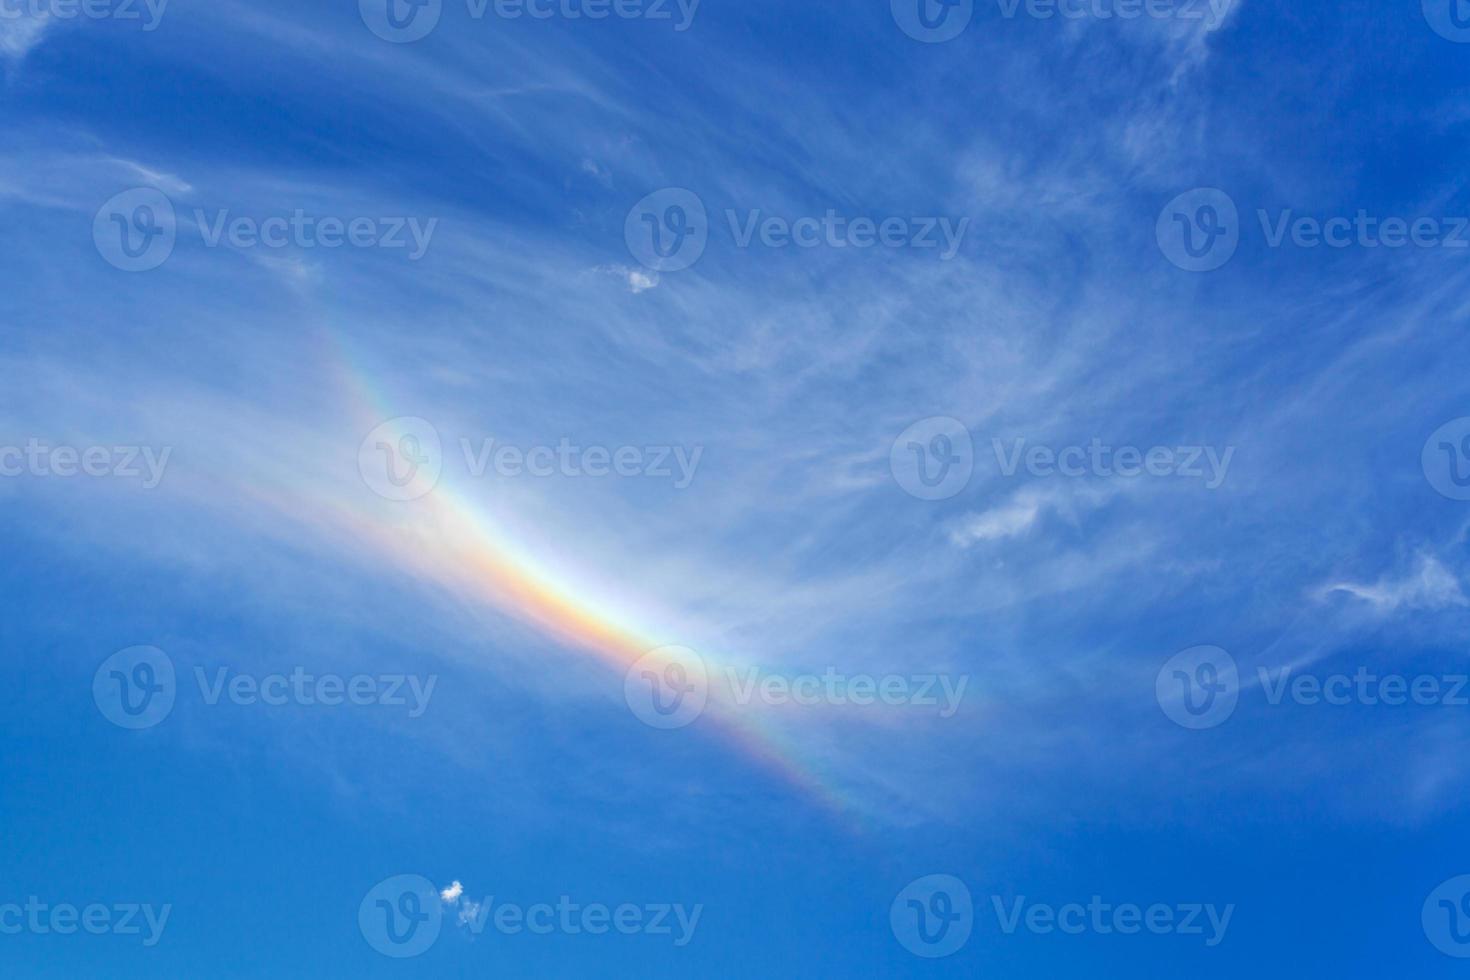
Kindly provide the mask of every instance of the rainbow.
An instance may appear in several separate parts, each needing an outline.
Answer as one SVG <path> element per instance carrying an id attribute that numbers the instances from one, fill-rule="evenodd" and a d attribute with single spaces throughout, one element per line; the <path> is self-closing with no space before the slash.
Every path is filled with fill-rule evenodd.
<path id="1" fill-rule="evenodd" d="M 402 524 L 385 524 L 378 515 L 328 494 L 313 502 L 316 514 L 327 513 L 356 540 L 393 555 L 397 567 L 473 603 L 484 604 L 523 623 L 614 674 L 619 685 L 636 663 L 670 666 L 675 660 L 663 653 L 672 641 L 650 639 L 663 631 L 638 626 L 594 598 L 568 574 L 547 569 L 477 502 L 441 483 L 402 505 L 411 519 Z M 754 706 L 737 704 L 717 680 L 731 664 L 700 650 L 710 678 L 708 705 L 696 724 L 711 723 L 746 756 L 845 823 L 856 815 L 854 808 L 813 765 L 803 763 L 794 740 Z M 364 436 L 396 417 L 378 386 L 350 355 L 343 337 L 333 337 L 336 372 L 349 393 L 355 422 Z"/>

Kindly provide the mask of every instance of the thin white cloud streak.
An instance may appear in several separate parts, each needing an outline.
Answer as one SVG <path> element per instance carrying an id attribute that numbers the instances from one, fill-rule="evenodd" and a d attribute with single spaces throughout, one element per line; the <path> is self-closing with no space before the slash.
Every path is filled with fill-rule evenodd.
<path id="1" fill-rule="evenodd" d="M 1384 577 L 1373 583 L 1336 582 L 1322 586 L 1317 592 L 1318 598 L 1325 598 L 1337 593 L 1343 593 L 1369 604 L 1383 614 L 1392 613 L 1402 609 L 1434 611 L 1453 606 L 1470 605 L 1463 592 L 1460 580 L 1435 555 L 1419 554 L 1413 569 L 1398 577 Z"/>

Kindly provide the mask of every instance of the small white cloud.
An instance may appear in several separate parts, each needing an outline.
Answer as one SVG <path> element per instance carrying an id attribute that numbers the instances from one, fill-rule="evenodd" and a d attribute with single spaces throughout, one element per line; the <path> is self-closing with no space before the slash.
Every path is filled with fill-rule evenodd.
<path id="1" fill-rule="evenodd" d="M 464 891 L 462 883 L 456 879 L 451 885 L 440 893 L 441 900 L 446 904 L 452 905 L 459 901 Z"/>
<path id="2" fill-rule="evenodd" d="M 627 282 L 630 290 L 635 294 L 654 288 L 659 284 L 659 278 L 657 273 L 649 273 L 642 270 L 630 269 L 627 274 Z"/>
<path id="3" fill-rule="evenodd" d="M 109 157 L 109 161 L 126 169 L 137 179 L 170 195 L 187 195 L 193 191 L 193 187 L 176 175 L 155 170 L 135 161 L 117 157 Z"/>
<path id="4" fill-rule="evenodd" d="M 1384 578 L 1373 584 L 1342 582 L 1329 584 L 1318 590 L 1318 598 L 1341 592 L 1368 603 L 1383 612 L 1391 612 L 1402 607 L 1413 609 L 1440 609 L 1445 607 L 1470 605 L 1463 592 L 1459 579 L 1436 558 L 1431 555 L 1421 554 L 1413 571 L 1401 578 Z"/>
<path id="5" fill-rule="evenodd" d="M 977 542 L 1009 538 L 1021 534 L 1032 526 L 1040 514 L 1041 504 L 1034 496 L 1023 494 L 1015 496 L 1008 502 L 979 514 L 969 516 L 962 525 L 951 532 L 951 540 L 960 547 L 966 547 Z"/>
<path id="6" fill-rule="evenodd" d="M 7 17 L 0 20 L 0 56 L 8 57 L 19 61 L 42 40 L 50 22 L 50 16 L 44 12 L 36 15 L 22 15 L 17 18 Z"/>
<path id="7" fill-rule="evenodd" d="M 590 158 L 583 158 L 579 164 L 582 172 L 592 177 L 605 187 L 611 188 L 612 184 L 611 172 L 605 167 Z"/>
<path id="8" fill-rule="evenodd" d="M 660 278 L 657 272 L 643 270 L 622 265 L 599 266 L 596 271 L 616 276 L 623 281 L 632 293 L 637 294 L 659 286 Z"/>

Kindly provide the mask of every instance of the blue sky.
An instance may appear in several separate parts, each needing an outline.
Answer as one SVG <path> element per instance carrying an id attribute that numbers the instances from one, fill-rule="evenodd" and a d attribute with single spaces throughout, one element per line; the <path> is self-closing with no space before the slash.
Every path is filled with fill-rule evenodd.
<path id="1" fill-rule="evenodd" d="M 1470 950 L 1468 630 L 1470 626 L 1470 194 L 1465 186 L 1470 6 L 1456 0 L 1339 3 L 939 0 L 465 3 L 0 0 L 0 219 L 10 239 L 0 293 L 0 530 L 4 540 L 0 961 L 12 977 L 785 976 L 1457 976 Z"/>

